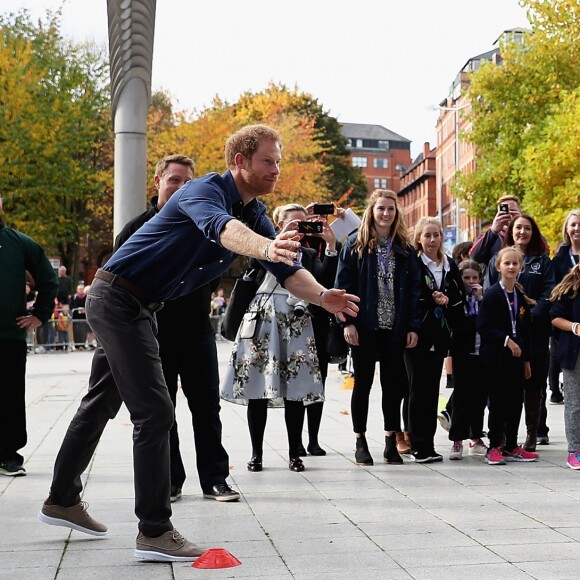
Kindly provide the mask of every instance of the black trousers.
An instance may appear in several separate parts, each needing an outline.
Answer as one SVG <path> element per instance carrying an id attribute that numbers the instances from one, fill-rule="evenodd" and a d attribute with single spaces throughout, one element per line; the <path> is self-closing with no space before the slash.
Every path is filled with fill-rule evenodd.
<path id="1" fill-rule="evenodd" d="M 382 408 L 385 431 L 401 431 L 400 411 L 407 380 L 403 360 L 404 347 L 391 343 L 390 338 L 390 332 L 385 330 L 367 332 L 359 332 L 359 345 L 351 347 L 354 372 L 354 385 L 351 401 L 351 411 L 353 423 L 353 429 L 355 433 L 365 433 L 367 429 L 367 423 L 369 404 L 369 398 L 375 372 L 376 362 L 379 361 L 379 373 L 382 392 Z"/>
<path id="2" fill-rule="evenodd" d="M 174 407 L 178 388 L 178 376 L 191 414 L 196 453 L 196 462 L 201 488 L 206 490 L 215 484 L 225 482 L 229 474 L 229 457 L 222 444 L 222 426 L 219 414 L 221 409 L 219 391 L 218 359 L 214 333 L 210 331 L 199 337 L 194 335 L 186 344 L 173 344 L 160 341 L 160 353 L 164 377 Z M 186 474 L 179 446 L 178 424 L 175 421 L 170 431 L 171 485 L 181 488 L 186 478 Z"/>
<path id="3" fill-rule="evenodd" d="M 540 404 L 540 411 L 539 422 L 537 432 L 537 436 L 547 436 L 549 432 L 549 428 L 546 423 L 547 419 L 547 409 L 546 405 L 547 391 L 547 382 L 549 367 L 549 351 L 547 348 L 545 352 L 533 353 L 530 356 L 530 365 L 532 375 L 530 379 L 524 381 L 524 390 L 528 391 L 533 390 L 538 390 L 542 392 L 542 398 Z"/>
<path id="4" fill-rule="evenodd" d="M 434 439 L 437 423 L 437 413 L 440 383 L 444 359 L 445 355 L 416 347 L 411 349 L 406 349 L 404 356 L 409 380 L 409 430 L 413 450 L 423 453 L 428 453 L 434 450 Z"/>
<path id="5" fill-rule="evenodd" d="M 503 353 L 492 363 L 486 364 L 489 380 L 489 414 L 488 419 L 490 448 L 502 447 L 505 439 L 505 449 L 511 452 L 517 445 L 517 438 L 523 403 L 524 382 L 523 363 L 521 359 L 512 357 L 510 353 Z"/>
<path id="6" fill-rule="evenodd" d="M 0 366 L 2 378 L 2 386 L 0 390 L 0 407 L 3 411 L 0 423 L 0 461 L 12 460 L 22 462 L 24 458 L 18 452 L 27 442 L 25 392 L 25 381 L 27 345 L 25 340 L 12 340 L 0 339 Z"/>
<path id="7" fill-rule="evenodd" d="M 174 409 L 164 379 L 155 336 L 157 329 L 155 316 L 135 298 L 122 289 L 98 279 L 93 282 L 86 304 L 87 318 L 100 344 L 94 355 L 89 383 L 89 388 L 69 426 L 56 460 L 50 494 L 52 500 L 62 506 L 72 506 L 79 502 L 82 489 L 81 476 L 91 459 L 108 420 L 114 418 L 123 401 L 129 410 L 133 427 L 133 451 L 135 498 L 135 512 L 139 520 L 139 529 L 147 536 L 157 536 L 173 529 L 171 522 L 169 434 L 174 418 Z"/>
<path id="8" fill-rule="evenodd" d="M 485 407 L 487 402 L 488 390 L 487 374 L 485 371 L 478 355 L 466 354 L 453 356 L 453 373 L 454 381 L 452 419 L 449 435 L 449 441 L 464 440 L 468 438 L 476 439 L 482 437 Z"/>

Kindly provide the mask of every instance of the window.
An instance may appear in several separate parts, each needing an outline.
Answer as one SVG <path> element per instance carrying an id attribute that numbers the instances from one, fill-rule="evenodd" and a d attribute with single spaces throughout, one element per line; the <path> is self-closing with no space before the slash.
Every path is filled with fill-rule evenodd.
<path id="1" fill-rule="evenodd" d="M 380 180 L 381 184 L 381 189 L 387 189 L 387 179 L 385 178 L 383 178 Z"/>
<path id="2" fill-rule="evenodd" d="M 389 141 L 383 140 L 379 140 L 378 143 L 378 148 L 383 149 L 389 149 Z"/>
<path id="3" fill-rule="evenodd" d="M 356 147 L 358 148 L 362 148 L 363 146 L 363 140 L 361 139 L 356 139 Z"/>
<path id="4" fill-rule="evenodd" d="M 374 158 L 373 161 L 373 167 L 376 168 L 383 169 L 387 169 L 388 167 L 388 159 L 386 158 Z"/>
<path id="5" fill-rule="evenodd" d="M 374 188 L 377 189 L 387 189 L 387 179 L 385 178 L 374 178 Z"/>
<path id="6" fill-rule="evenodd" d="M 367 166 L 367 158 L 365 157 L 353 157 L 352 160 L 352 165 L 353 167 L 357 167 L 366 168 Z"/>
<path id="7" fill-rule="evenodd" d="M 347 138 L 347 148 L 352 148 L 352 140 L 351 138 Z"/>

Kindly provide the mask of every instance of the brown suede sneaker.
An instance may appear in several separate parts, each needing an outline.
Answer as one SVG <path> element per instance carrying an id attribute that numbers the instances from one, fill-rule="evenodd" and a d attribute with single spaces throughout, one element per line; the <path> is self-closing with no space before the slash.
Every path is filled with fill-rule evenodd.
<path id="1" fill-rule="evenodd" d="M 175 529 L 156 537 L 149 537 L 145 536 L 140 532 L 137 537 L 136 542 L 136 549 L 134 553 L 134 557 L 141 560 L 150 561 L 172 562 L 175 561 L 194 561 L 206 551 L 204 549 L 188 541 Z"/>
<path id="2" fill-rule="evenodd" d="M 88 502 L 82 502 L 70 507 L 64 507 L 53 504 L 49 505 L 46 500 L 38 514 L 38 519 L 47 524 L 57 526 L 66 527 L 95 536 L 103 536 L 107 534 L 108 530 L 106 526 L 92 518 L 87 512 Z"/>

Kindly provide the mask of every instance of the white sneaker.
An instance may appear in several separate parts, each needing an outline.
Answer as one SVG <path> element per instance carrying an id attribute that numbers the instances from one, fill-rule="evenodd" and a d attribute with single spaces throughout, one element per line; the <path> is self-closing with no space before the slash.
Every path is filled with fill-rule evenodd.
<path id="1" fill-rule="evenodd" d="M 478 439 L 469 443 L 469 455 L 484 456 L 487 454 L 488 448 L 482 440 L 483 439 L 479 438 Z"/>
<path id="2" fill-rule="evenodd" d="M 463 451 L 463 442 L 461 441 L 455 441 L 453 444 L 449 458 L 451 460 L 460 460 L 462 459 Z"/>

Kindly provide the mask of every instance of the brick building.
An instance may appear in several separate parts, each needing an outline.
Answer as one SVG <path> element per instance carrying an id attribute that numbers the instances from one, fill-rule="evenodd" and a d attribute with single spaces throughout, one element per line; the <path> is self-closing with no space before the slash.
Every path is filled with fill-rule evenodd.
<path id="1" fill-rule="evenodd" d="M 366 178 L 369 194 L 375 189 L 389 189 L 396 192 L 399 190 L 400 174 L 411 164 L 410 147 L 411 141 L 380 125 L 359 124 L 351 123 L 342 123 L 341 128 L 342 133 L 347 139 L 347 145 L 350 151 L 351 162 L 353 166 L 360 168 Z"/>
<path id="2" fill-rule="evenodd" d="M 400 206 L 402 207 L 406 223 L 409 227 L 413 227 L 422 216 L 433 216 L 437 214 L 437 202 L 436 195 L 437 191 L 436 172 L 436 148 L 431 149 L 430 144 L 425 143 L 422 151 L 405 171 L 401 173 L 398 194 Z"/>

